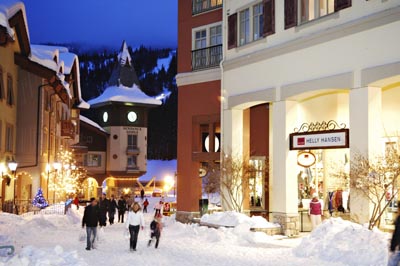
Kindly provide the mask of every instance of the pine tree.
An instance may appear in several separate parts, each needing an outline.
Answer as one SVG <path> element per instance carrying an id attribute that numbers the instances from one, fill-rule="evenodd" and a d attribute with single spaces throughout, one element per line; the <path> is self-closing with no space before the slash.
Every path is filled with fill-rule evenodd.
<path id="1" fill-rule="evenodd" d="M 37 193 L 32 202 L 33 206 L 37 207 L 41 209 L 47 208 L 48 204 L 46 200 L 43 195 L 43 193 L 41 188 L 39 188 Z"/>

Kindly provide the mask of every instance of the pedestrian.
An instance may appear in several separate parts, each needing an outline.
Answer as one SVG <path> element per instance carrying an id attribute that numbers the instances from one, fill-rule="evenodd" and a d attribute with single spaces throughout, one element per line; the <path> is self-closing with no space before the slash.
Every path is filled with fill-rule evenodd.
<path id="1" fill-rule="evenodd" d="M 142 202 L 143 201 L 145 193 L 144 189 L 141 189 L 140 194 Z"/>
<path id="2" fill-rule="evenodd" d="M 161 201 L 157 202 L 154 208 L 155 209 L 155 213 L 154 217 L 157 217 L 157 215 L 161 215 L 161 211 L 163 204 L 164 203 L 160 200 Z"/>
<path id="3" fill-rule="evenodd" d="M 89 206 L 85 207 L 83 218 L 82 221 L 82 228 L 86 227 L 87 241 L 87 245 L 86 250 L 90 250 L 94 248 L 94 242 L 96 238 L 97 232 L 97 228 L 99 221 L 99 209 L 97 205 L 98 203 L 96 199 L 91 197 Z"/>
<path id="4" fill-rule="evenodd" d="M 143 213 L 147 213 L 147 208 L 149 204 L 149 200 L 148 202 L 147 197 L 143 203 Z"/>
<path id="5" fill-rule="evenodd" d="M 161 217 L 160 215 L 156 217 L 153 220 L 150 225 L 151 232 L 150 239 L 148 243 L 148 247 L 150 247 L 152 242 L 155 238 L 156 241 L 155 246 L 155 248 L 158 248 L 160 238 L 162 229 Z"/>
<path id="6" fill-rule="evenodd" d="M 107 194 L 103 193 L 99 201 L 99 205 L 100 219 L 100 225 L 101 227 L 106 226 L 107 216 L 107 214 L 109 206 L 109 201 L 106 197 L 106 195 Z"/>
<path id="7" fill-rule="evenodd" d="M 312 225 L 312 229 L 315 229 L 322 221 L 322 217 L 323 213 L 322 212 L 322 208 L 321 203 L 318 198 L 318 194 L 317 193 L 313 193 L 313 197 L 311 201 L 310 200 L 309 213 Z"/>
<path id="8" fill-rule="evenodd" d="M 114 197 L 114 195 L 111 195 L 111 199 L 109 201 L 108 215 L 109 219 L 110 225 L 114 224 L 114 219 L 117 207 L 117 203 Z"/>
<path id="9" fill-rule="evenodd" d="M 130 237 L 130 251 L 136 251 L 137 241 L 140 228 L 144 231 L 144 218 L 139 203 L 135 202 L 134 204 L 133 202 L 131 209 L 128 213 L 126 224 L 126 228 L 129 229 Z"/>
<path id="10" fill-rule="evenodd" d="M 78 211 L 79 209 L 79 199 L 77 195 L 76 195 L 73 201 L 74 205 L 76 205 Z"/>
<path id="11" fill-rule="evenodd" d="M 131 207 L 134 202 L 134 200 L 128 195 L 126 195 L 126 199 L 127 205 L 128 208 L 127 208 L 129 212 L 131 209 Z"/>
<path id="12" fill-rule="evenodd" d="M 400 246 L 400 208 L 398 208 L 398 215 L 395 222 L 395 228 L 391 241 L 390 250 L 392 253 L 389 258 L 389 262 L 388 265 L 391 266 L 398 266 L 398 265 L 400 262 L 400 251 L 398 247 Z M 399 207 L 400 205 L 400 201 L 398 205 Z"/>
<path id="13" fill-rule="evenodd" d="M 121 196 L 119 201 L 118 202 L 118 222 L 120 222 L 124 223 L 124 215 L 127 209 L 126 204 L 127 204 L 126 201 L 123 196 Z"/>

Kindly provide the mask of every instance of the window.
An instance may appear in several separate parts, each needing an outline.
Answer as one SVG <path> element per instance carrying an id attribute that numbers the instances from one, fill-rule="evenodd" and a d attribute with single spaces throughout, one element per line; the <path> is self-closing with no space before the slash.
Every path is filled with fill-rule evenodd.
<path id="1" fill-rule="evenodd" d="M 5 98 L 4 87 L 3 74 L 1 66 L 0 69 L 0 100 L 1 100 Z"/>
<path id="2" fill-rule="evenodd" d="M 239 15 L 240 23 L 239 25 L 240 35 L 239 34 L 240 45 L 243 45 L 249 43 L 251 39 L 250 38 L 250 10 L 248 9 L 244 9 L 246 10 L 241 11 Z"/>
<path id="3" fill-rule="evenodd" d="M 8 124 L 6 125 L 5 146 L 5 151 L 8 152 L 12 152 L 13 150 L 13 126 Z"/>
<path id="4" fill-rule="evenodd" d="M 253 7 L 253 40 L 257 40 L 263 37 L 263 27 L 264 21 L 263 10 L 263 6 L 261 3 L 254 6 Z"/>
<path id="5" fill-rule="evenodd" d="M 192 3 L 192 14 L 195 14 L 203 12 L 220 7 L 221 5 L 222 7 L 222 0 L 193 0 Z"/>
<path id="6" fill-rule="evenodd" d="M 128 168 L 132 168 L 136 169 L 137 167 L 137 156 L 133 155 L 129 155 L 127 158 L 127 166 Z"/>
<path id="7" fill-rule="evenodd" d="M 7 81 L 7 104 L 11 106 L 14 104 L 14 96 L 13 85 L 13 81 L 11 76 L 8 76 Z"/>
<path id="8" fill-rule="evenodd" d="M 213 46 L 222 44 L 222 27 L 223 26 L 219 25 L 210 28 L 210 46 Z"/>
<path id="9" fill-rule="evenodd" d="M 207 48 L 207 32 L 205 28 L 204 30 L 196 31 L 195 36 L 195 49 Z"/>
<path id="10" fill-rule="evenodd" d="M 265 170 L 265 159 L 263 158 L 252 158 L 250 161 L 250 165 L 252 166 L 253 170 L 249 179 L 249 188 L 250 206 L 256 208 L 262 208 L 264 205 L 264 184 L 265 174 L 264 176 Z"/>
<path id="11" fill-rule="evenodd" d="M 300 17 L 300 21 L 298 22 L 302 23 L 307 22 L 334 12 L 334 0 L 300 0 L 299 3 Z"/>
<path id="12" fill-rule="evenodd" d="M 100 167 L 101 165 L 101 155 L 99 154 L 86 154 L 84 160 L 84 165 L 88 167 Z"/>
<path id="13" fill-rule="evenodd" d="M 137 148 L 137 135 L 128 135 L 128 148 Z"/>

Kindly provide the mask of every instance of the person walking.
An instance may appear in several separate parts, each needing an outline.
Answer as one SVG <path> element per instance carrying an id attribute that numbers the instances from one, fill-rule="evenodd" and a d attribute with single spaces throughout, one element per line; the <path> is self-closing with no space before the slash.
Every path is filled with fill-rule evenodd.
<path id="1" fill-rule="evenodd" d="M 152 222 L 151 222 L 150 226 L 151 232 L 150 239 L 148 243 L 148 247 L 150 247 L 152 242 L 155 238 L 156 241 L 155 246 L 155 248 L 158 248 L 160 238 L 162 229 L 161 217 L 159 215 L 157 218 L 156 216 Z"/>
<path id="2" fill-rule="evenodd" d="M 111 199 L 109 201 L 108 215 L 109 219 L 110 225 L 114 224 L 114 219 L 117 207 L 117 203 L 114 197 L 114 195 L 111 195 Z"/>
<path id="3" fill-rule="evenodd" d="M 91 204 L 86 207 L 85 208 L 83 217 L 82 222 L 82 227 L 83 229 L 86 225 L 87 243 L 86 250 L 90 250 L 94 248 L 94 242 L 96 238 L 97 232 L 97 228 L 99 221 L 99 210 L 97 205 L 98 203 L 96 199 L 95 198 L 91 198 L 90 200 Z"/>
<path id="4" fill-rule="evenodd" d="M 124 216 L 127 209 L 126 205 L 127 205 L 126 201 L 123 196 L 121 196 L 118 202 L 118 223 L 120 222 L 124 223 Z"/>
<path id="5" fill-rule="evenodd" d="M 126 224 L 126 228 L 129 230 L 130 236 L 130 251 L 136 251 L 138 235 L 140 229 L 144 230 L 144 219 L 142 211 L 141 213 L 141 208 L 139 204 L 140 203 L 134 202 L 132 205 L 131 209 L 128 213 Z"/>
<path id="6" fill-rule="evenodd" d="M 393 233 L 390 246 L 390 250 L 392 253 L 389 257 L 389 261 L 388 266 L 398 266 L 400 262 L 400 251 L 398 247 L 400 246 L 400 208 L 398 208 L 398 215 L 395 222 L 395 229 Z"/>
<path id="7" fill-rule="evenodd" d="M 79 200 L 78 196 L 75 196 L 74 200 L 73 201 L 74 205 L 76 205 L 78 211 L 79 209 Z"/>
<path id="8" fill-rule="evenodd" d="M 312 200 L 310 201 L 309 212 L 310 217 L 312 225 L 312 229 L 315 229 L 322 221 L 322 215 L 323 215 L 322 211 L 322 207 L 321 203 L 318 198 L 318 194 L 314 192 Z"/>
<path id="9" fill-rule="evenodd" d="M 143 201 L 145 194 L 145 193 L 144 189 L 141 189 L 140 194 L 142 202 Z"/>
<path id="10" fill-rule="evenodd" d="M 148 202 L 147 197 L 143 203 L 143 213 L 147 213 L 147 208 L 149 204 L 149 200 Z"/>
<path id="11" fill-rule="evenodd" d="M 158 217 L 156 216 L 161 215 L 161 210 L 163 206 L 163 201 L 161 200 L 158 202 L 157 202 L 154 208 L 155 209 L 155 213 L 154 217 Z"/>
<path id="12" fill-rule="evenodd" d="M 103 193 L 99 201 L 99 206 L 100 218 L 99 222 L 101 227 L 106 226 L 107 216 L 107 214 L 109 206 L 109 201 L 106 197 L 106 195 L 107 194 Z"/>

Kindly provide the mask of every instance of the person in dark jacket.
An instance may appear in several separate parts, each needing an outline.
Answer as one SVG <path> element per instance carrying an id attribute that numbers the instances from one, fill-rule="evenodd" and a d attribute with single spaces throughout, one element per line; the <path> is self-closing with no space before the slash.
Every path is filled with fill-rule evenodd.
<path id="1" fill-rule="evenodd" d="M 114 219 L 117 207 L 117 203 L 115 199 L 114 200 L 114 195 L 112 195 L 110 201 L 109 200 L 108 215 L 110 224 L 111 226 L 114 222 Z"/>
<path id="2" fill-rule="evenodd" d="M 398 217 L 396 218 L 395 225 L 395 229 L 391 240 L 390 251 L 394 253 L 390 256 L 388 265 L 391 266 L 398 266 L 398 265 L 400 262 L 400 252 L 398 248 L 400 245 L 400 208 L 398 208 Z"/>
<path id="3" fill-rule="evenodd" d="M 124 223 L 124 216 L 127 209 L 127 203 L 123 196 L 122 195 L 118 202 L 118 222 L 120 222 Z"/>
<path id="4" fill-rule="evenodd" d="M 96 238 L 97 232 L 97 228 L 99 221 L 99 210 L 97 205 L 97 201 L 94 197 L 90 199 L 91 203 L 86 207 L 85 208 L 84 215 L 82 221 L 82 228 L 84 228 L 86 224 L 87 241 L 87 245 L 86 250 L 91 250 L 93 247 L 94 242 Z"/>
<path id="5" fill-rule="evenodd" d="M 106 195 L 107 194 L 103 193 L 99 201 L 99 206 L 100 218 L 99 223 L 100 221 L 100 226 L 106 226 L 107 216 L 107 214 L 109 206 L 109 201 L 106 197 Z"/>
<path id="6" fill-rule="evenodd" d="M 143 213 L 147 213 L 147 208 L 149 204 L 149 200 L 148 202 L 147 197 L 143 203 Z"/>
<path id="7" fill-rule="evenodd" d="M 148 243 L 148 247 L 150 247 L 153 240 L 154 239 L 156 240 L 155 247 L 156 248 L 158 248 L 160 238 L 162 229 L 161 217 L 159 216 L 158 216 L 154 218 L 150 225 L 151 232 L 150 239 Z"/>

